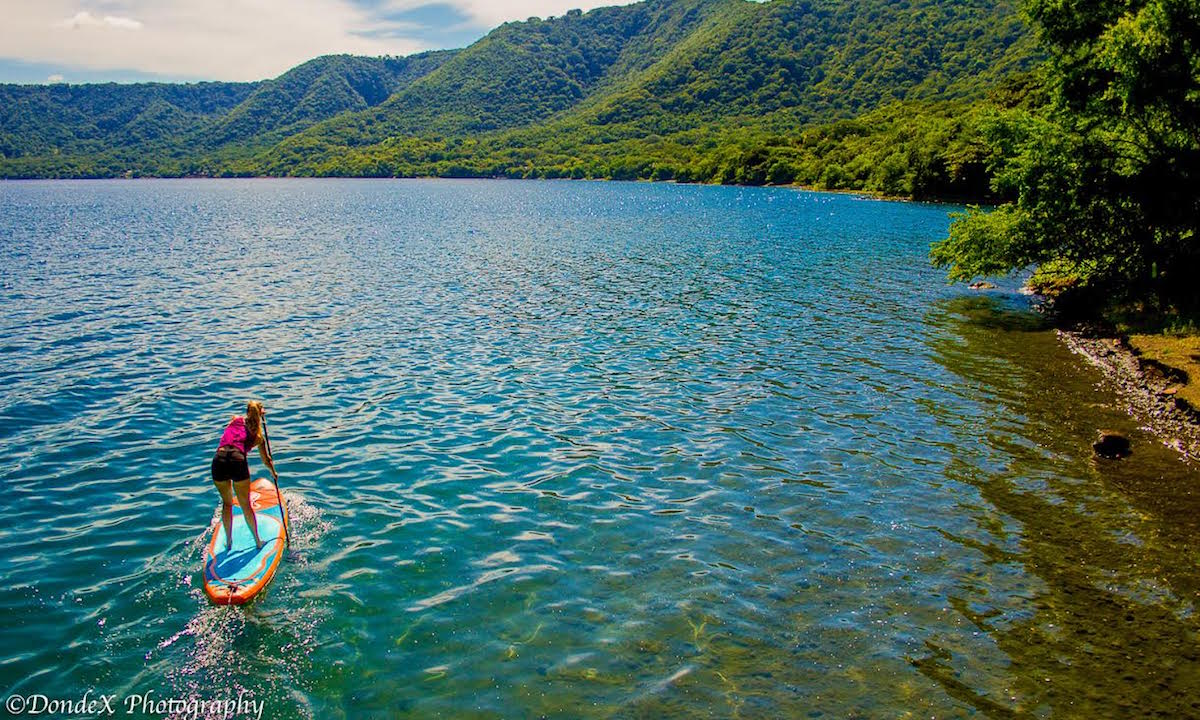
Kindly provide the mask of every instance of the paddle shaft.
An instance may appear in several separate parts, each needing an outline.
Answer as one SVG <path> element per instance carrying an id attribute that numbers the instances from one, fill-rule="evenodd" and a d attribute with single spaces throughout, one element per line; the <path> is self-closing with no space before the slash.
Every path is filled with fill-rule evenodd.
<path id="1" fill-rule="evenodd" d="M 281 491 L 280 491 L 277 478 L 277 473 L 272 471 L 273 482 L 277 493 L 285 535 L 285 543 L 290 546 L 290 534 L 288 526 L 289 522 L 283 504 Z M 265 416 L 262 420 L 262 427 L 268 456 L 271 460 L 273 465 L 274 459 L 270 444 Z"/>

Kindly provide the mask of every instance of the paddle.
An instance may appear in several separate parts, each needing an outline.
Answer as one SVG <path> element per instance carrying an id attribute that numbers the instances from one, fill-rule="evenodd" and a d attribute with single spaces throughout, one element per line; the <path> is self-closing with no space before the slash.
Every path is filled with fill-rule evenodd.
<path id="1" fill-rule="evenodd" d="M 277 474 L 273 472 L 273 481 L 279 501 L 285 534 L 285 544 L 290 547 L 290 537 L 287 514 L 283 507 L 282 495 L 278 485 Z M 268 457 L 270 457 L 273 463 L 274 457 L 271 449 L 265 416 L 262 419 L 262 426 Z"/>

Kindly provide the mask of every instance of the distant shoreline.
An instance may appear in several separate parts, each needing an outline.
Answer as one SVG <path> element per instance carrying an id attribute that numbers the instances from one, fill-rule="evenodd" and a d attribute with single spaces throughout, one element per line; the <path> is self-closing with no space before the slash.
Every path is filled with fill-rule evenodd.
<path id="1" fill-rule="evenodd" d="M 789 189 L 808 192 L 844 195 L 879 201 L 955 205 L 991 205 L 964 198 L 943 198 L 937 197 L 917 199 L 906 195 L 891 195 L 870 189 L 830 189 L 797 183 L 785 184 L 737 184 L 701 182 L 688 182 L 676 180 L 593 178 L 516 178 L 502 175 L 485 177 L 419 176 L 397 176 L 389 177 L 358 175 L 334 176 L 278 175 L 219 176 L 205 175 L 129 176 L 116 175 L 100 177 L 0 177 L 0 182 L 142 181 L 147 180 L 365 180 L 383 181 L 388 180 L 432 180 L 538 182 L 585 182 L 651 184 L 720 187 Z"/>

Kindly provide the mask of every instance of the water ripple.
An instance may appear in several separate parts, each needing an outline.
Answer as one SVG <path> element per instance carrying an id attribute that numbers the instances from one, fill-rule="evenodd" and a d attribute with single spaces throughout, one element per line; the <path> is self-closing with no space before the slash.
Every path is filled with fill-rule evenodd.
<path id="1" fill-rule="evenodd" d="M 947 208 L 785 190 L 577 183 L 298 181 L 0 183 L 0 469 L 8 491 L 0 497 L 0 611 L 6 615 L 0 676 L 9 693 L 148 692 L 198 698 L 243 693 L 268 701 L 267 717 L 459 716 L 691 716 L 1105 715 L 1120 707 L 1194 716 L 1196 618 L 1199 494 L 1178 491 L 1197 479 L 1093 388 L 1094 377 L 1039 327 L 1012 288 L 966 298 L 926 265 L 927 245 L 947 228 Z M 220 424 L 250 396 L 264 398 L 293 524 L 292 552 L 264 601 L 249 610 L 208 607 L 199 585 L 200 556 L 217 501 L 206 470 Z M 1098 466 L 1086 446 L 1099 426 L 1127 429 L 1140 448 L 1129 463 Z"/>

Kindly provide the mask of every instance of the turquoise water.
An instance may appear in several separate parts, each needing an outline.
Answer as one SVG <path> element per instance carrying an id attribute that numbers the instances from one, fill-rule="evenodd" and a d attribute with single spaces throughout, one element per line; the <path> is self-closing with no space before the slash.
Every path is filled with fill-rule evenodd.
<path id="1" fill-rule="evenodd" d="M 607 183 L 260 180 L 0 183 L 0 473 L 4 486 L 0 532 L 0 685 L 6 696 L 98 694 L 203 700 L 255 697 L 270 717 L 991 717 L 1200 716 L 1198 472 L 1142 431 L 1092 369 L 1062 348 L 1010 286 L 984 294 L 949 286 L 927 263 L 928 244 L 946 232 L 948 208 L 785 190 Z M 207 466 L 225 420 L 253 396 L 265 400 L 281 481 L 292 510 L 293 549 L 265 598 L 248 609 L 209 607 L 200 588 L 201 553 L 217 504 Z M 1130 432 L 1136 453 L 1124 462 L 1094 461 L 1088 444 L 1101 426 Z"/>

